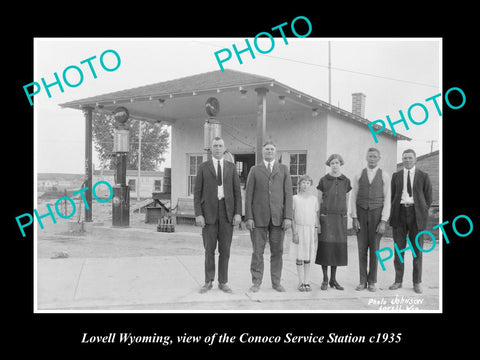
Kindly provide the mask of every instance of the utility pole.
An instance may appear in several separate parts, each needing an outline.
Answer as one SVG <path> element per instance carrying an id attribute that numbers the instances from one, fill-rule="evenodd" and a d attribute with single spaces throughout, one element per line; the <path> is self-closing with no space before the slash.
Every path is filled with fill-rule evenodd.
<path id="1" fill-rule="evenodd" d="M 331 104 L 331 43 L 332 42 L 328 41 L 328 86 L 329 100 L 329 104 Z"/>
<path id="2" fill-rule="evenodd" d="M 92 130 L 93 108 L 88 107 L 83 110 L 85 118 L 85 181 L 84 185 L 87 189 L 84 200 L 88 206 L 85 207 L 85 213 L 84 222 L 92 222 L 92 169 Z"/>
<path id="3" fill-rule="evenodd" d="M 430 153 L 433 152 L 433 143 L 435 142 L 439 142 L 436 140 L 429 140 L 425 142 L 430 143 Z"/>
<path id="4" fill-rule="evenodd" d="M 137 126 L 139 127 L 138 132 L 139 130 L 138 139 L 139 143 L 138 152 L 138 157 L 137 166 L 138 170 L 137 181 L 136 191 L 137 195 L 137 203 L 140 199 L 140 190 L 141 170 L 141 154 L 142 128 L 142 124 L 141 120 L 138 120 L 139 125 Z"/>

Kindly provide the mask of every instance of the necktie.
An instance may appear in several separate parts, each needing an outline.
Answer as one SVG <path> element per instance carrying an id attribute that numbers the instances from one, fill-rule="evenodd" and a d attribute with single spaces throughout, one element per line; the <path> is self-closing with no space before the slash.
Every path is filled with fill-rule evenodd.
<path id="1" fill-rule="evenodd" d="M 409 196 L 411 197 L 412 195 L 412 189 L 410 177 L 410 172 L 408 169 L 407 174 L 407 191 Z"/>
<path id="2" fill-rule="evenodd" d="M 268 162 L 268 169 L 270 175 L 272 171 L 271 162 Z"/>
<path id="3" fill-rule="evenodd" d="M 217 167 L 217 185 L 220 186 L 222 185 L 222 180 L 221 165 L 220 161 L 217 161 L 218 166 Z"/>

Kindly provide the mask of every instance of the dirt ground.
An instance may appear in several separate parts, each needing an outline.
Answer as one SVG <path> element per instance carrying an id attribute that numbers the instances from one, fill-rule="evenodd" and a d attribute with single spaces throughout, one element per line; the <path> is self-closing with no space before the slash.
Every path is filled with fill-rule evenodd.
<path id="1" fill-rule="evenodd" d="M 63 219 L 56 215 L 57 223 L 53 223 L 49 216 L 41 219 L 45 228 L 41 229 L 36 220 L 37 242 L 37 258 L 59 258 L 63 257 L 76 258 L 147 256 L 180 255 L 202 255 L 204 251 L 200 228 L 192 225 L 176 224 L 175 233 L 157 232 L 156 224 L 150 223 L 145 223 L 145 213 L 130 213 L 130 227 L 122 229 L 112 227 L 112 202 L 100 203 L 94 200 L 92 208 L 93 230 L 86 233 L 80 233 L 69 230 L 69 223 L 77 223 L 83 219 L 83 207 L 79 218 L 79 208 L 78 204 L 75 214 L 70 219 Z M 251 241 L 247 231 L 235 228 L 231 249 L 231 254 L 251 255 Z M 39 199 L 36 208 L 40 215 L 47 213 L 46 205 L 48 202 L 53 210 L 56 199 Z M 284 245 L 284 253 L 288 252 L 290 232 L 287 232 Z M 352 229 L 349 229 L 348 242 L 357 241 Z M 383 239 L 391 238 L 391 229 L 387 229 Z M 67 204 L 66 214 L 70 214 L 72 210 L 71 205 Z M 135 205 L 137 199 L 131 199 L 131 208 Z M 60 205 L 61 211 L 66 211 Z"/>
<path id="2" fill-rule="evenodd" d="M 112 228 L 111 203 L 99 203 L 94 201 L 92 209 L 93 227 L 92 232 L 82 233 L 69 231 L 69 223 L 78 221 L 77 213 L 69 219 L 62 219 L 56 216 L 57 224 L 53 223 L 50 217 L 42 218 L 44 230 L 37 223 L 37 258 L 49 258 L 62 257 L 77 258 L 112 257 L 144 256 L 183 255 L 200 255 L 204 253 L 203 245 L 200 228 L 191 225 L 181 224 L 177 225 L 174 233 L 157 232 L 156 224 L 145 224 L 145 213 L 131 213 L 130 218 L 130 227 L 124 229 Z M 245 230 L 235 229 L 231 252 L 235 254 L 242 254 L 247 255 L 251 254 L 251 245 L 248 235 Z M 50 203 L 53 210 L 54 200 L 46 201 L 38 200 L 37 209 L 40 215 L 47 212 L 45 203 Z M 67 214 L 71 213 L 71 207 L 68 211 Z"/>
<path id="3" fill-rule="evenodd" d="M 78 219 L 76 215 L 69 219 L 62 219 L 56 216 L 57 223 L 53 223 L 50 217 L 43 218 L 44 230 L 36 225 L 37 240 L 36 247 L 38 259 L 78 258 L 82 259 L 194 255 L 198 255 L 199 265 L 203 260 L 204 251 L 200 228 L 190 225 L 177 225 L 174 233 L 158 232 L 156 224 L 145 224 L 145 213 L 134 213 L 130 215 L 130 228 L 112 228 L 111 202 L 104 204 L 93 202 L 93 222 L 92 231 L 84 233 L 69 232 L 69 223 L 77 223 Z M 313 309 L 352 310 L 364 309 L 371 310 L 371 308 L 363 298 L 359 298 L 352 285 L 352 296 L 335 298 L 321 298 L 297 300 L 297 298 L 279 301 L 269 301 L 257 302 L 250 299 L 224 302 L 214 301 L 192 301 L 188 302 L 162 303 L 161 308 L 167 310 L 194 310 L 201 309 L 224 310 L 296 310 Z M 253 251 L 248 230 L 235 229 L 231 249 L 232 256 L 240 255 L 249 257 Z M 100 310 L 107 309 L 159 310 L 158 302 L 150 304 L 112 305 L 94 308 Z M 438 309 L 438 295 L 429 296 L 424 309 Z M 356 245 L 356 235 L 348 235 L 350 254 L 355 257 Z M 343 272 L 344 279 L 357 278 L 356 267 L 350 267 Z M 289 257 L 290 232 L 286 233 L 284 244 L 284 254 Z M 46 213 L 45 201 L 39 201 L 36 208 L 40 215 Z M 321 267 L 315 267 L 316 279 L 320 279 Z M 393 239 L 384 237 L 390 247 Z M 429 287 L 435 289 L 439 286 L 432 282 Z M 269 256 L 268 245 L 264 256 Z"/>

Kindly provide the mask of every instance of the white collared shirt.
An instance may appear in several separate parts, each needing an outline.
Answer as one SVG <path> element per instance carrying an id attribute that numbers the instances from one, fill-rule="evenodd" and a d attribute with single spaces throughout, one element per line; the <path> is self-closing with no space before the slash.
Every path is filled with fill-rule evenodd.
<path id="1" fill-rule="evenodd" d="M 276 160 L 272 160 L 269 162 L 265 160 L 263 160 L 265 165 L 268 171 L 269 163 L 270 163 L 271 169 L 273 172 L 273 168 L 275 161 Z"/>
<path id="2" fill-rule="evenodd" d="M 223 178 L 224 166 L 224 159 L 223 157 L 219 160 L 213 157 L 213 163 L 216 175 L 218 176 L 217 172 L 218 166 L 218 162 L 220 162 L 220 163 L 222 174 L 221 173 L 222 179 L 222 185 L 218 186 L 218 191 L 217 196 L 218 194 L 218 199 L 220 200 L 225 197 L 224 196 Z"/>
<path id="3" fill-rule="evenodd" d="M 410 169 L 403 168 L 403 186 L 401 198 L 400 204 L 412 204 L 414 203 L 413 194 L 413 188 L 415 172 L 415 166 L 414 166 Z M 412 196 L 409 196 L 407 189 L 407 181 L 408 171 L 410 171 L 410 181 L 412 189 Z"/>
<path id="4" fill-rule="evenodd" d="M 381 220 L 388 221 L 390 215 L 391 201 L 391 180 L 389 175 L 386 171 L 382 169 L 383 190 L 384 198 L 384 202 L 381 216 Z M 350 209 L 352 218 L 357 218 L 356 203 L 359 185 L 359 180 L 361 176 L 363 169 L 360 173 L 354 176 L 351 186 L 352 186 L 352 189 L 350 197 Z M 372 169 L 366 167 L 368 180 L 370 184 L 376 175 L 379 168 L 378 166 Z"/>
<path id="5" fill-rule="evenodd" d="M 368 166 L 366 167 L 368 180 L 370 184 L 371 184 L 376 175 L 377 172 L 379 167 L 377 166 L 372 169 L 371 170 Z"/>

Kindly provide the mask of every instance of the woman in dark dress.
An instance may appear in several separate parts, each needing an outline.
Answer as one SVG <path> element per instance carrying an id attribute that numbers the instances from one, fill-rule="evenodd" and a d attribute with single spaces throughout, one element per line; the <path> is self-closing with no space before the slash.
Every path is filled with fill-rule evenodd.
<path id="1" fill-rule="evenodd" d="M 322 266 L 323 275 L 322 290 L 326 290 L 329 284 L 339 290 L 345 289 L 336 281 L 336 272 L 337 266 L 347 266 L 347 195 L 352 188 L 350 180 L 341 173 L 341 167 L 344 163 L 343 158 L 338 154 L 332 154 L 327 160 L 326 165 L 330 166 L 331 170 L 328 174 L 321 178 L 317 187 L 320 206 L 320 225 L 316 258 L 315 263 Z M 330 283 L 328 280 L 328 265 L 331 269 Z"/>

